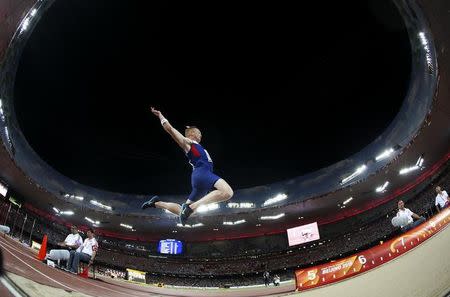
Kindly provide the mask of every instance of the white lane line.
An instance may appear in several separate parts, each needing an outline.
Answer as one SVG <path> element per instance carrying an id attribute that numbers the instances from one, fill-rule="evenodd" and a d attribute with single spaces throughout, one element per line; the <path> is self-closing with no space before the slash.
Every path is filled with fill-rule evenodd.
<path id="1" fill-rule="evenodd" d="M 43 276 L 60 285 L 73 291 L 78 291 L 66 285 L 65 285 L 54 279 L 41 272 L 30 265 L 18 257 L 6 247 L 1 243 L 0 242 L 0 246 L 2 246 L 4 250 L 11 254 L 14 257 L 26 265 L 30 268 Z"/>
<path id="2" fill-rule="evenodd" d="M 67 274 L 67 276 L 76 277 L 77 280 L 90 285 L 103 289 L 117 293 L 121 294 L 125 294 L 128 296 L 135 296 L 137 297 L 139 295 L 132 295 L 128 292 L 119 291 L 111 289 L 107 287 L 101 286 L 91 282 L 86 281 L 83 279 L 75 275 L 71 275 Z M 16 248 L 11 246 L 11 244 L 7 243 L 8 247 L 16 251 L 21 254 L 39 262 L 36 258 L 30 256 L 17 249 Z M 10 253 L 15 257 L 28 266 L 31 267 L 31 266 L 24 262 L 20 259 L 18 258 L 12 253 L 8 250 L 9 254 Z M 152 292 L 140 292 L 142 291 L 138 292 L 146 296 L 150 293 L 151 294 L 155 294 Z M 3 246 L 6 250 L 6 247 L 4 247 L 5 243 L 1 243 L 0 241 L 0 246 Z M 51 278 L 43 274 L 45 276 L 51 279 Z M 125 288 L 128 289 L 133 290 L 130 288 Z M 38 271 L 38 272 L 42 274 L 42 273 Z M 57 282 L 56 280 L 53 281 Z M 76 290 L 72 289 L 73 290 L 75 291 Z"/>
<path id="3" fill-rule="evenodd" d="M 0 240 L 3 241 L 3 244 L 14 250 L 31 259 L 35 261 L 40 262 L 37 258 L 36 260 L 36 256 L 30 256 L 30 255 L 23 252 L 17 249 L 14 245 L 10 243 L 5 239 L 2 239 L 0 236 Z M 26 248 L 22 246 L 20 246 L 23 248 Z"/>
<path id="4" fill-rule="evenodd" d="M 4 279 L 4 277 L 0 277 L 0 281 L 14 297 L 24 297 L 12 286 L 11 286 L 9 282 Z"/>
<path id="5" fill-rule="evenodd" d="M 24 297 L 7 281 L 4 277 L 0 277 L 0 281 L 14 297 Z"/>

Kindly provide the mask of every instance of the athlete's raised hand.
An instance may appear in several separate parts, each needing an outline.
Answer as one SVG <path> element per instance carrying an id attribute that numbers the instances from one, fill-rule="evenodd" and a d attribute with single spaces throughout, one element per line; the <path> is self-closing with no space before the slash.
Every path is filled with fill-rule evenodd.
<path id="1" fill-rule="evenodd" d="M 151 107 L 151 112 L 156 116 L 161 119 L 162 117 L 163 119 L 163 117 L 162 113 L 158 110 L 157 110 L 153 107 Z"/>
<path id="2" fill-rule="evenodd" d="M 190 147 L 191 141 L 180 133 L 179 131 L 172 127 L 172 126 L 169 122 L 163 115 L 161 112 L 153 107 L 151 107 L 151 112 L 160 119 L 161 123 L 162 126 L 165 131 L 171 135 L 171 136 L 177 143 L 185 152 L 186 153 L 189 151 Z"/>

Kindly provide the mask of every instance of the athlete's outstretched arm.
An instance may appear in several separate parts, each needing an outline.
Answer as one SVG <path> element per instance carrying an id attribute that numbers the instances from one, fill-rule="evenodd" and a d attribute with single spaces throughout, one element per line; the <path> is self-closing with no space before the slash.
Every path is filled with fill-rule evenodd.
<path id="1" fill-rule="evenodd" d="M 151 106 L 151 110 L 153 114 L 159 118 L 164 129 L 175 141 L 185 152 L 188 152 L 190 148 L 191 140 L 185 137 L 177 130 L 171 126 L 167 119 L 163 116 L 161 112 L 152 107 Z"/>

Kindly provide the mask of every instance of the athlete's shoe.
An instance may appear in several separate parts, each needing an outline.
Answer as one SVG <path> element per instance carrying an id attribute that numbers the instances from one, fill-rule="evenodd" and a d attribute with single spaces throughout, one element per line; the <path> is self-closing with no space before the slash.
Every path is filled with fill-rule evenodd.
<path id="1" fill-rule="evenodd" d="M 159 201 L 159 197 L 155 195 L 151 199 L 147 201 L 142 204 L 141 209 L 143 209 L 155 207 L 155 203 Z"/>
<path id="2" fill-rule="evenodd" d="M 179 218 L 180 222 L 183 226 L 185 225 L 188 218 L 193 212 L 193 211 L 189 206 L 189 204 L 185 203 L 181 205 L 181 210 Z"/>

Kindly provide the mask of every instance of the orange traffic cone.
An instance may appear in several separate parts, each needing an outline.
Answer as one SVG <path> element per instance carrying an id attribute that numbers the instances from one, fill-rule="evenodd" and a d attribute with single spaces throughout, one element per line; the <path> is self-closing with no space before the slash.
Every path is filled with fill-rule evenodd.
<path id="1" fill-rule="evenodd" d="M 39 261 L 43 261 L 45 259 L 46 255 L 47 239 L 47 235 L 44 235 L 40 250 L 39 251 L 37 258 Z"/>
<path id="2" fill-rule="evenodd" d="M 84 278 L 88 278 L 89 266 L 86 266 L 83 270 L 79 275 Z"/>

